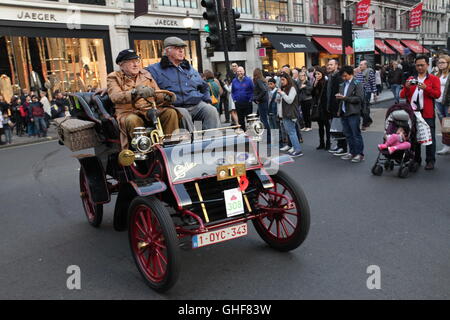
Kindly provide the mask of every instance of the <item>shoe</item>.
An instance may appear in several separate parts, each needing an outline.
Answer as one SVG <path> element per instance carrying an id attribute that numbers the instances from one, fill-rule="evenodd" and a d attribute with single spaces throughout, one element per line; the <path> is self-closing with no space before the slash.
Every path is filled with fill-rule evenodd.
<path id="1" fill-rule="evenodd" d="M 358 163 L 364 160 L 364 156 L 362 155 L 356 155 L 351 161 L 351 162 L 356 163 Z"/>
<path id="2" fill-rule="evenodd" d="M 444 145 L 444 146 L 441 150 L 436 153 L 439 155 L 443 155 L 450 154 L 450 146 L 446 145 Z"/>
<path id="3" fill-rule="evenodd" d="M 307 132 L 312 131 L 312 128 L 307 128 L 305 131 Z"/>
<path id="4" fill-rule="evenodd" d="M 432 162 L 428 162 L 425 167 L 424 169 L 427 170 L 433 170 L 434 168 L 434 163 Z"/>
<path id="5" fill-rule="evenodd" d="M 299 157 L 303 156 L 303 152 L 299 151 L 300 152 L 293 152 L 289 153 L 291 157 Z"/>
<path id="6" fill-rule="evenodd" d="M 291 148 L 286 152 L 290 154 L 294 152 L 294 148 L 293 147 Z"/>
<path id="7" fill-rule="evenodd" d="M 345 151 L 341 148 L 340 152 L 337 152 L 332 155 L 338 156 L 342 156 L 347 155 L 347 151 Z"/>
<path id="8" fill-rule="evenodd" d="M 341 148 L 336 147 L 329 149 L 328 152 L 333 153 L 335 153 L 341 150 L 344 150 Z"/>
<path id="9" fill-rule="evenodd" d="M 349 153 L 348 153 L 340 158 L 343 160 L 349 160 L 353 159 L 353 155 Z"/>
<path id="10" fill-rule="evenodd" d="M 380 144 L 379 143 L 378 148 L 380 151 L 387 148 L 387 145 L 385 144 Z"/>
<path id="11" fill-rule="evenodd" d="M 287 145 L 285 146 L 281 148 L 280 147 L 280 151 L 284 151 L 282 152 L 287 151 L 291 148 Z"/>
<path id="12" fill-rule="evenodd" d="M 307 131 L 307 128 L 305 127 L 303 128 L 301 128 L 300 131 Z"/>

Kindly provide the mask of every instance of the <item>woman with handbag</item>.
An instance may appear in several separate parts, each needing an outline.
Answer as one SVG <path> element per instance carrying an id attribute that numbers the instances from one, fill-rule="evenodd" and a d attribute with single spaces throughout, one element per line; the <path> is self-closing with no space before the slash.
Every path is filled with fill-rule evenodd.
<path id="1" fill-rule="evenodd" d="M 315 74 L 315 80 L 312 91 L 313 104 L 311 112 L 311 121 L 317 121 L 319 128 L 319 133 L 320 145 L 315 149 L 319 150 L 322 149 L 329 150 L 331 145 L 330 134 L 330 120 L 332 116 L 327 107 L 327 98 L 326 96 L 327 92 L 326 88 L 327 88 L 326 72 L 321 68 L 317 68 Z M 324 138 L 326 137 L 326 143 Z"/>
<path id="2" fill-rule="evenodd" d="M 209 70 L 205 70 L 203 74 L 205 78 L 205 80 L 209 87 L 210 89 L 211 103 L 217 110 L 219 114 L 219 107 L 220 99 L 219 101 L 220 93 L 220 89 L 216 82 L 215 83 L 215 78 L 213 72 Z"/>
<path id="3" fill-rule="evenodd" d="M 269 96 L 268 91 L 268 86 L 264 77 L 261 69 L 256 68 L 253 73 L 253 83 L 254 85 L 253 100 L 258 106 L 258 111 L 260 119 L 264 125 L 267 131 L 267 141 L 269 145 L 271 143 L 270 128 L 268 117 L 269 109 L 268 100 Z"/>

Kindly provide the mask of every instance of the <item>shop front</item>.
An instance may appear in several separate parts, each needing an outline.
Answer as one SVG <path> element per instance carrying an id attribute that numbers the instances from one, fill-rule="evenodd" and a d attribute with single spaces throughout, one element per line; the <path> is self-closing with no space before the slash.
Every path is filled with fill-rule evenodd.
<path id="1" fill-rule="evenodd" d="M 375 62 L 378 64 L 387 64 L 391 61 L 396 59 L 396 52 L 391 49 L 380 39 L 375 39 L 375 45 L 376 49 L 375 56 Z"/>
<path id="2" fill-rule="evenodd" d="M 390 39 L 386 39 L 388 40 L 385 40 L 386 44 L 387 44 L 392 48 L 401 56 L 405 55 L 407 51 L 404 49 L 406 49 L 399 41 Z"/>
<path id="3" fill-rule="evenodd" d="M 112 71 L 111 55 L 108 27 L 83 25 L 78 29 L 70 30 L 65 24 L 29 22 L 12 22 L 8 20 L 0 20 L 0 58 L 2 62 L 0 66 L 0 75 L 4 81 L 1 84 L 10 83 L 13 94 L 19 94 L 20 89 L 25 88 L 36 91 L 46 88 L 50 93 L 58 90 L 72 92 L 89 90 L 91 88 L 100 88 L 106 86 L 107 73 Z"/>
<path id="4" fill-rule="evenodd" d="M 129 33 L 129 43 L 130 47 L 135 49 L 138 54 L 141 58 L 143 67 L 159 62 L 163 54 L 163 42 L 165 38 L 175 36 L 180 38 L 185 41 L 186 45 L 185 53 L 187 59 L 195 68 L 201 72 L 202 68 L 201 57 L 200 37 L 198 29 L 199 25 L 198 21 L 194 20 L 197 25 L 191 30 L 189 35 L 187 30 L 183 28 L 183 23 L 181 18 L 171 17 L 146 17 L 146 20 L 140 24 L 151 26 L 147 27 L 131 26 Z M 189 46 L 189 37 L 191 41 Z"/>
<path id="5" fill-rule="evenodd" d="M 281 69 L 285 65 L 289 65 L 293 68 L 296 67 L 300 68 L 308 65 L 308 54 L 314 54 L 318 52 L 314 44 L 304 36 L 279 34 L 264 34 L 261 38 L 261 47 L 266 49 L 266 55 L 262 59 L 263 70 L 266 72 L 276 72 Z"/>
<path id="6" fill-rule="evenodd" d="M 332 37 L 313 37 L 312 39 L 319 45 L 321 49 L 315 59 L 314 64 L 321 66 L 326 66 L 330 59 L 337 59 L 341 65 L 345 64 L 350 65 L 354 65 L 354 53 L 352 47 L 346 47 L 345 51 L 347 59 L 344 63 L 342 55 L 343 54 L 342 45 L 342 38 Z"/>
<path id="7" fill-rule="evenodd" d="M 428 54 L 431 52 L 428 50 L 415 40 L 401 40 L 402 44 L 409 48 L 412 52 L 418 55 L 424 54 Z"/>

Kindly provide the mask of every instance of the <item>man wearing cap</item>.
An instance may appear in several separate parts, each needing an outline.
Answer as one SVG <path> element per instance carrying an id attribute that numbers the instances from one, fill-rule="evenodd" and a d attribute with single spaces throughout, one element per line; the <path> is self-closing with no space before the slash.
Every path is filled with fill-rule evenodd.
<path id="1" fill-rule="evenodd" d="M 147 116 L 147 112 L 144 108 L 150 105 L 145 99 L 158 105 L 166 101 L 173 103 L 176 95 L 160 94 L 155 95 L 155 90 L 160 90 L 156 82 L 148 71 L 140 67 L 140 58 L 131 48 L 120 52 L 115 62 L 120 66 L 121 71 L 116 71 L 109 74 L 107 78 L 107 89 L 110 99 L 115 105 L 115 111 L 120 130 L 120 137 L 122 149 L 128 149 L 128 139 L 133 137 L 134 128 L 144 126 L 144 119 L 149 120 Z M 181 116 L 174 108 L 166 107 L 158 107 L 159 118 L 165 134 L 171 134 L 174 130 L 179 129 L 179 120 Z"/>
<path id="2" fill-rule="evenodd" d="M 191 121 L 201 121 L 203 130 L 220 127 L 220 119 L 216 108 L 211 105 L 211 99 L 208 84 L 203 80 L 198 71 L 193 68 L 185 58 L 185 49 L 186 45 L 183 40 L 177 37 L 169 37 L 164 40 L 164 54 L 160 62 L 149 66 L 146 68 L 152 75 L 161 89 L 168 90 L 176 94 L 176 99 L 174 106 L 179 110 L 183 117 L 183 127 L 191 132 L 194 129 Z"/>

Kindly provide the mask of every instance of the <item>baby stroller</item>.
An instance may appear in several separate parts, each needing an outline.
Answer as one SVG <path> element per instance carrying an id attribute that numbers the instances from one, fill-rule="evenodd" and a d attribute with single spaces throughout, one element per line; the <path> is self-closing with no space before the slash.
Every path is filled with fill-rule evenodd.
<path id="1" fill-rule="evenodd" d="M 387 171 L 393 171 L 396 166 L 399 166 L 398 176 L 405 179 L 409 174 L 409 172 L 416 172 L 419 166 L 414 160 L 414 149 L 413 147 L 416 142 L 416 118 L 412 107 L 408 104 L 395 104 L 387 110 L 385 121 L 385 130 L 384 141 L 386 144 L 386 137 L 389 135 L 395 134 L 399 128 L 405 129 L 404 130 L 407 140 L 411 145 L 411 147 L 405 150 L 396 150 L 391 153 L 388 148 L 380 150 L 374 166 L 372 168 L 372 175 L 381 176 L 383 172 L 383 168 Z"/>

